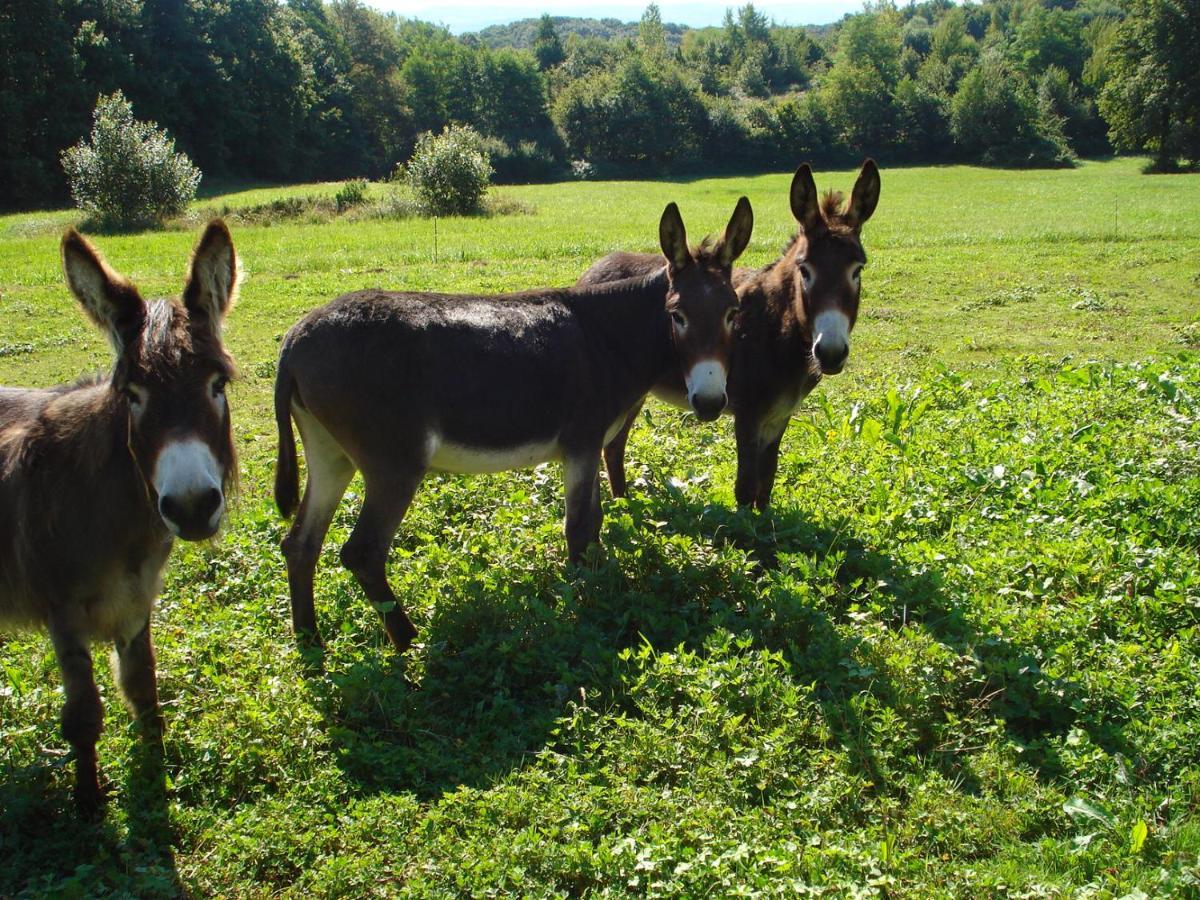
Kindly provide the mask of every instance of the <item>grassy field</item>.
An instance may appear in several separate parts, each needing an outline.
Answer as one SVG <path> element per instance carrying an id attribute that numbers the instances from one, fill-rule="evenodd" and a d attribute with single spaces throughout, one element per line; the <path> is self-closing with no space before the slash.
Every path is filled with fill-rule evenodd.
<path id="1" fill-rule="evenodd" d="M 733 435 L 652 402 L 630 444 L 631 499 L 606 503 L 605 558 L 589 571 L 567 571 L 557 467 L 490 477 L 428 479 L 398 535 L 389 572 L 422 635 L 402 659 L 387 649 L 378 620 L 336 558 L 360 500 L 355 486 L 335 523 L 318 576 L 318 612 L 329 644 L 322 665 L 305 664 L 290 637 L 279 519 L 269 499 L 275 433 L 267 410 L 279 338 L 302 313 L 343 291 L 365 287 L 497 291 L 568 282 L 609 249 L 653 249 L 662 205 L 676 199 L 694 239 L 723 226 L 741 193 L 753 200 L 757 222 L 746 265 L 768 263 L 791 233 L 786 175 L 671 182 L 585 183 L 500 189 L 530 214 L 438 221 L 419 220 L 233 225 L 247 276 L 227 334 L 243 376 L 231 390 L 243 492 L 218 543 L 177 547 L 154 623 L 168 732 L 166 781 L 149 771 L 107 672 L 102 673 L 108 715 L 100 761 L 116 792 L 104 822 L 81 824 L 69 806 L 70 775 L 57 725 L 62 690 L 48 639 L 34 634 L 0 638 L 0 894 L 477 895 L 1200 896 L 1200 175 L 1141 177 L 1134 159 L 1022 173 L 960 167 L 884 170 L 880 209 L 867 227 L 863 306 L 847 373 L 824 383 L 785 437 L 774 509 L 762 516 L 733 509 Z M 0 385 L 47 385 L 108 365 L 108 351 L 62 285 L 56 240 L 70 213 L 0 216 Z M 177 291 L 197 229 L 96 238 L 112 263 L 153 295 Z M 210 197 L 200 207 L 237 207 L 336 188 L 311 186 Z M 850 188 L 853 172 L 818 173 L 818 186 Z"/>

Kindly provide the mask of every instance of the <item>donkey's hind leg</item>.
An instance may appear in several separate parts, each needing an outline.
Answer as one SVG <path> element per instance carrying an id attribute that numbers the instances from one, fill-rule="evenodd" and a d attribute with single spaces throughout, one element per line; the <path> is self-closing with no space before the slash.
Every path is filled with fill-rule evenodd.
<path id="1" fill-rule="evenodd" d="M 616 498 L 626 497 L 627 491 L 627 483 L 625 469 L 625 452 L 630 432 L 643 405 L 639 403 L 637 407 L 630 413 L 621 429 L 604 448 L 603 454 L 612 496 Z"/>
<path id="2" fill-rule="evenodd" d="M 315 571 L 321 548 L 336 509 L 355 472 L 355 467 L 328 431 L 306 410 L 294 409 L 293 414 L 301 434 L 307 470 L 307 481 L 303 497 L 293 525 L 281 544 L 287 565 L 294 634 L 301 643 L 320 646 L 321 640 L 315 617 L 313 589 Z"/>
<path id="3" fill-rule="evenodd" d="M 599 458 L 595 451 L 575 456 L 568 456 L 564 462 L 564 479 L 566 483 L 566 519 L 565 526 L 569 559 L 573 563 L 581 562 L 588 546 L 599 541 L 602 518 L 598 481 Z"/>
<path id="4" fill-rule="evenodd" d="M 341 562 L 356 577 L 370 602 L 381 615 L 386 632 L 398 652 L 404 652 L 418 633 L 386 580 L 386 563 L 392 540 L 413 498 L 423 476 L 422 468 L 415 468 L 405 473 L 388 473 L 373 477 L 372 473 L 365 471 L 365 499 L 357 522 L 350 537 L 341 550 Z"/>
<path id="5" fill-rule="evenodd" d="M 62 673 L 66 698 L 62 714 L 62 733 L 75 753 L 75 782 L 74 797 L 77 808 L 85 815 L 94 815 L 104 801 L 98 778 L 96 744 L 103 724 L 103 708 L 94 678 L 92 657 L 86 641 L 79 632 L 68 624 L 52 618 L 50 624 L 51 638 Z"/>

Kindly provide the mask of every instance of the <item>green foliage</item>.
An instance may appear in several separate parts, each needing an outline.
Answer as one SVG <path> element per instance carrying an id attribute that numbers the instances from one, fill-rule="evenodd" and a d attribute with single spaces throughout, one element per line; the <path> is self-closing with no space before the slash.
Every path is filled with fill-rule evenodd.
<path id="1" fill-rule="evenodd" d="M 1169 172 L 1180 158 L 1200 164 L 1200 16 L 1190 0 L 1131 0 L 1128 17 L 1120 24 L 1111 53 L 1108 71 L 1100 98 L 1100 108 L 1110 127 L 1110 137 L 1116 146 L 1125 150 L 1145 150 L 1154 154 L 1154 169 Z"/>
<path id="2" fill-rule="evenodd" d="M 428 215 L 464 215 L 480 211 L 482 199 L 488 188 L 493 171 L 481 138 L 477 132 L 468 126 L 447 126 L 441 134 L 425 133 L 419 137 L 412 156 L 405 167 L 405 178 L 420 208 Z"/>
<path id="3" fill-rule="evenodd" d="M 0 116 L 12 126 L 0 133 L 0 182 L 12 186 L 0 204 L 26 205 L 66 194 L 56 157 L 85 131 L 95 96 L 119 86 L 143 114 L 167 129 L 209 175 L 272 180 L 382 178 L 411 153 L 419 134 L 463 123 L 510 149 L 497 155 L 498 176 L 505 180 L 532 180 L 583 156 L 607 174 L 775 166 L 788 137 L 779 111 L 801 92 L 815 94 L 827 128 L 814 161 L 848 163 L 868 153 L 895 159 L 1030 163 L 1108 151 L 1106 132 L 1120 149 L 1153 149 L 1161 167 L 1193 156 L 1197 142 L 1194 47 L 1200 46 L 1186 0 L 1138 0 L 1129 19 L 1111 0 L 1043 3 L 989 0 L 979 4 L 872 4 L 832 25 L 806 28 L 776 26 L 750 3 L 730 10 L 722 27 L 690 30 L 664 22 L 652 3 L 639 24 L 545 16 L 458 37 L 438 26 L 378 12 L 357 0 L 200 0 L 147 3 L 32 0 L 0 9 Z M 991 147 L 948 127 L 952 103 L 969 71 L 1003 66 L 1013 94 L 1033 100 L 1042 121 L 1032 129 L 1050 144 L 1026 136 Z M 707 144 L 704 113 L 726 102 L 764 101 L 722 121 L 742 128 L 735 140 L 720 148 Z M 680 121 L 669 137 L 665 118 Z"/>
<path id="4" fill-rule="evenodd" d="M 63 152 L 62 161 L 76 205 L 102 227 L 127 228 L 161 223 L 163 219 L 181 213 L 194 198 L 201 179 L 201 173 L 185 154 L 176 152 L 174 141 L 153 123 L 136 120 L 130 103 L 118 92 L 97 99 L 90 138 Z"/>
<path id="5" fill-rule="evenodd" d="M 543 71 L 553 68 L 563 61 L 565 54 L 560 37 L 549 14 L 543 14 L 539 23 L 537 35 L 532 48 L 539 68 Z"/>
<path id="6" fill-rule="evenodd" d="M 363 179 L 356 179 L 345 182 L 341 185 L 334 197 L 337 208 L 341 210 L 362 204 L 367 199 L 368 183 Z"/>
<path id="7" fill-rule="evenodd" d="M 996 165 L 1039 166 L 1069 164 L 1070 151 L 1055 124 L 1041 118 L 1035 101 L 1024 84 L 999 62 L 986 61 L 979 67 L 971 70 L 963 80 L 951 103 L 950 126 L 955 140 L 968 154 L 977 155 L 986 163 Z"/>
<path id="8" fill-rule="evenodd" d="M 791 173 L 718 179 L 558 184 L 510 189 L 539 214 L 515 223 L 479 217 L 442 220 L 435 263 L 425 220 L 244 223 L 233 232 L 250 272 L 225 334 L 243 375 L 229 389 L 243 489 L 218 542 L 176 545 L 153 623 L 167 732 L 163 767 L 144 758 L 97 644 L 97 672 L 108 707 L 99 756 L 114 793 L 103 821 L 82 823 L 70 813 L 70 770 L 57 729 L 62 698 L 52 646 L 44 633 L 7 634 L 0 646 L 0 896 L 738 896 L 1059 897 L 1190 896 L 1198 889 L 1200 768 L 1199 357 L 1178 344 L 1175 327 L 1195 322 L 1200 174 L 1145 180 L 1130 159 L 1065 170 L 1010 172 L 956 166 L 885 168 L 883 201 L 865 231 L 870 261 L 849 369 L 807 398 L 784 438 L 775 506 L 763 516 L 733 508 L 734 439 L 729 419 L 707 425 L 652 399 L 630 440 L 631 497 L 605 503 L 605 554 L 580 571 L 565 567 L 559 467 L 489 476 L 426 478 L 394 544 L 387 573 L 421 629 L 420 645 L 398 659 L 338 555 L 362 503 L 358 482 L 339 510 L 318 567 L 317 606 L 328 642 L 320 659 L 298 653 L 289 627 L 280 521 L 269 500 L 275 441 L 270 399 L 279 335 L 315 304 L 351 289 L 511 290 L 567 282 L 612 247 L 652 249 L 663 202 L 677 200 L 695 237 L 723 226 L 736 196 L 749 195 L 758 216 L 745 266 L 765 265 L 794 230 L 786 200 Z M 71 211 L 0 218 L 1 384 L 47 385 L 110 364 L 110 351 L 62 287 L 56 241 Z M 156 295 L 176 290 L 194 229 L 105 242 L 110 261 Z M 213 199 L 230 209 L 337 192 L 334 184 L 261 189 Z M 818 171 L 819 187 L 848 187 L 853 171 Z"/>
<path id="9" fill-rule="evenodd" d="M 552 115 L 570 154 L 594 162 L 602 161 L 643 170 L 661 170 L 670 165 L 690 162 L 696 158 L 704 113 L 700 100 L 675 67 L 656 65 L 636 53 L 623 60 L 614 71 L 571 83 L 556 99 Z"/>

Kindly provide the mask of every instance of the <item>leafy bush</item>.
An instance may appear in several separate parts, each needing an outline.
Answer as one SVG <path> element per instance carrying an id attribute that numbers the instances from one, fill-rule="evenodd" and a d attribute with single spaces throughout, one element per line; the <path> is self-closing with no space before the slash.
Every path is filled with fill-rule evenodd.
<path id="1" fill-rule="evenodd" d="M 343 183 L 335 195 L 335 202 L 338 212 L 359 205 L 365 202 L 367 196 L 368 184 L 365 179 L 354 179 Z"/>
<path id="2" fill-rule="evenodd" d="M 481 210 L 481 201 L 489 186 L 493 169 L 481 136 L 470 126 L 446 126 L 440 136 L 426 131 L 417 140 L 415 149 L 404 171 L 405 179 L 422 211 L 432 215 L 468 214 Z"/>
<path id="3" fill-rule="evenodd" d="M 986 62 L 971 70 L 964 78 L 951 103 L 951 130 L 957 145 L 971 157 L 989 165 L 1040 166 L 1071 165 L 1073 157 L 1058 122 L 1048 120 L 1040 114 L 1035 99 L 1019 78 L 1015 77 L 1001 64 Z"/>
<path id="4" fill-rule="evenodd" d="M 202 174 L 185 154 L 175 152 L 174 141 L 154 123 L 134 119 L 132 105 L 119 90 L 112 95 L 98 97 L 93 116 L 93 127 L 88 141 L 82 141 L 62 153 L 61 159 L 76 206 L 92 215 L 101 226 L 125 228 L 158 223 L 167 217 L 181 213 L 195 196 Z"/>
<path id="5" fill-rule="evenodd" d="M 511 143 L 496 137 L 483 138 L 482 146 L 495 170 L 495 182 L 504 184 L 543 183 L 559 180 L 564 174 L 566 167 L 555 154 L 553 149 L 535 140 L 522 140 Z"/>

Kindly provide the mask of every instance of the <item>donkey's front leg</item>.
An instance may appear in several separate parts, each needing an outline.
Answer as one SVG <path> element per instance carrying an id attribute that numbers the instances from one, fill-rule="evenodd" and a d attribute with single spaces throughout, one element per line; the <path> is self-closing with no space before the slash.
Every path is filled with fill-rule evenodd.
<path id="1" fill-rule="evenodd" d="M 757 464 L 757 478 L 758 482 L 754 505 L 757 510 L 762 511 L 766 510 L 769 504 L 777 471 L 780 448 L 783 430 L 773 439 L 760 439 L 760 446 Z"/>
<path id="2" fill-rule="evenodd" d="M 757 415 L 749 414 L 736 414 L 735 419 L 735 434 L 737 450 L 737 472 L 735 486 L 735 498 L 738 506 L 749 506 L 756 503 L 759 493 L 759 470 L 761 421 Z"/>
<path id="3" fill-rule="evenodd" d="M 117 642 L 118 681 L 122 692 L 135 718 L 142 727 L 144 740 L 161 746 L 163 725 L 158 702 L 155 655 L 152 644 L 149 618 L 143 627 L 128 643 Z"/>
<path id="4" fill-rule="evenodd" d="M 86 641 L 78 630 L 63 622 L 51 620 L 50 626 L 51 638 L 63 676 L 66 699 L 62 714 L 62 733 L 75 753 L 75 803 L 81 813 L 90 816 L 98 810 L 104 799 L 98 780 L 96 745 L 103 724 L 103 710 L 98 690 L 94 681 L 92 656 Z"/>
<path id="5" fill-rule="evenodd" d="M 599 494 L 599 452 L 593 451 L 567 456 L 564 462 L 564 472 L 566 487 L 566 506 L 565 529 L 570 563 L 581 563 L 588 545 L 599 542 L 602 514 Z"/>

